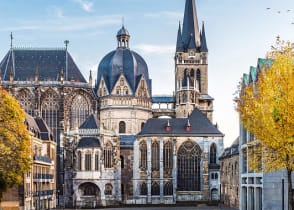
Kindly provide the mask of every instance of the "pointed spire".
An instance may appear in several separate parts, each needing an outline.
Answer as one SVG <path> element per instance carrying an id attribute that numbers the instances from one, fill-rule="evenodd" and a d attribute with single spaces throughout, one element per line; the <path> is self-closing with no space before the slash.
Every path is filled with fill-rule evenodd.
<path id="1" fill-rule="evenodd" d="M 180 21 L 179 23 L 179 27 L 178 31 L 177 40 L 176 51 L 179 52 L 183 52 L 184 50 L 182 39 L 181 26 Z"/>
<path id="2" fill-rule="evenodd" d="M 92 74 L 92 70 L 90 70 L 89 81 L 89 85 L 92 86 L 93 81 Z"/>
<path id="3" fill-rule="evenodd" d="M 196 8 L 195 0 L 186 0 L 184 18 L 183 27 L 182 38 L 184 45 L 184 47 L 187 47 L 189 45 L 190 39 L 191 34 L 193 34 L 195 39 L 195 43 L 197 44 L 200 43 L 200 36 L 198 22 Z"/>
<path id="4" fill-rule="evenodd" d="M 13 40 L 14 38 L 12 33 L 11 31 L 10 38 L 10 44 L 11 50 L 13 47 Z"/>
<path id="5" fill-rule="evenodd" d="M 201 38 L 201 46 L 200 51 L 203 52 L 208 52 L 207 44 L 206 42 L 206 38 L 205 31 L 204 22 L 202 23 Z"/>
<path id="6" fill-rule="evenodd" d="M 195 39 L 193 34 L 191 34 L 189 42 L 187 49 L 195 49 L 196 51 L 196 46 Z"/>
<path id="7" fill-rule="evenodd" d="M 39 82 L 39 73 L 38 66 L 36 66 L 35 77 L 35 82 Z"/>

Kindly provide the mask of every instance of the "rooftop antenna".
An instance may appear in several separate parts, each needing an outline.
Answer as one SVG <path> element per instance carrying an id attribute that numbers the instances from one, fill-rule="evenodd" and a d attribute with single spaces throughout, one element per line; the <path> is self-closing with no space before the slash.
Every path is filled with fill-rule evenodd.
<path id="1" fill-rule="evenodd" d="M 64 41 L 66 53 L 66 59 L 65 74 L 65 79 L 67 82 L 68 78 L 68 55 L 67 50 L 69 42 L 69 40 L 66 40 Z"/>

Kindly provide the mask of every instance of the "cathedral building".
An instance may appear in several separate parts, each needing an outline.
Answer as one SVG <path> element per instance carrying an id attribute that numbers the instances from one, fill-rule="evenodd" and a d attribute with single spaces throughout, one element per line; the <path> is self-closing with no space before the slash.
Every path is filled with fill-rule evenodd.
<path id="1" fill-rule="evenodd" d="M 199 30 L 195 0 L 186 0 L 183 25 L 179 25 L 175 56 L 175 89 L 171 86 L 171 92 L 176 91 L 174 96 L 152 96 L 152 84 L 147 65 L 142 56 L 131 50 L 131 35 L 123 25 L 116 35 L 117 48 L 104 56 L 98 66 L 97 81 L 93 87 L 91 73 L 88 83 L 83 76 L 67 50 L 67 46 L 61 49 L 35 49 L 11 48 L 1 63 L 1 86 L 7 89 L 18 99 L 25 110 L 32 115 L 42 117 L 52 130 L 58 144 L 58 187 L 63 193 L 63 204 L 68 207 L 91 207 L 124 204 L 172 204 L 183 201 L 203 201 L 218 200 L 220 195 L 219 178 L 210 179 L 212 174 L 219 176 L 220 171 L 219 158 L 223 151 L 223 135 L 213 123 L 213 99 L 208 93 L 208 51 L 204 26 Z"/>

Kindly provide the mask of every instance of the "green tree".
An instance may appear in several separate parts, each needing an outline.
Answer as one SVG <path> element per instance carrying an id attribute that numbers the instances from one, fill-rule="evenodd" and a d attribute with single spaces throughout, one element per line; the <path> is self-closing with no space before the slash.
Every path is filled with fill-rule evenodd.
<path id="1" fill-rule="evenodd" d="M 249 151 L 253 152 L 249 161 L 251 169 L 258 170 L 260 167 L 260 159 L 262 162 L 262 169 L 266 172 L 270 172 L 278 170 L 286 169 L 288 180 L 288 197 L 289 209 L 293 210 L 293 202 L 291 174 L 294 168 L 294 61 L 293 44 L 280 42 L 279 48 L 273 48 L 269 55 L 272 60 L 272 64 L 270 67 L 261 69 L 258 75 L 257 81 L 241 86 L 239 93 L 239 97 L 237 101 L 237 111 L 239 112 L 241 121 L 246 130 L 252 133 L 256 137 L 257 141 L 249 145 Z"/>
<path id="2" fill-rule="evenodd" d="M 0 88 L 0 202 L 4 192 L 11 187 L 16 184 L 20 184 L 22 180 L 24 174 L 29 170 L 30 166 L 30 139 L 29 132 L 25 124 L 25 113 L 19 104 L 17 100 L 12 97 L 9 93 L 4 90 Z"/>

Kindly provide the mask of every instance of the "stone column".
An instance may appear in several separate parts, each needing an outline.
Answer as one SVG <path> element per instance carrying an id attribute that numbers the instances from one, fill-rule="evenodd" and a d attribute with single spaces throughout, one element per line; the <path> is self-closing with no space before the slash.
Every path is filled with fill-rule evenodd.
<path id="1" fill-rule="evenodd" d="M 162 204 L 164 200 L 163 199 L 163 195 L 164 195 L 163 191 L 164 187 L 163 174 L 164 170 L 163 169 L 163 139 L 161 136 L 160 141 L 160 166 L 159 164 L 160 168 L 160 199 Z"/>
<path id="2" fill-rule="evenodd" d="M 173 142 L 173 169 L 172 173 L 173 181 L 173 199 L 174 203 L 176 203 L 177 195 L 177 191 L 176 193 L 177 189 L 177 153 L 176 144 L 177 142 L 175 137 L 173 140 L 172 138 Z"/>
<path id="3" fill-rule="evenodd" d="M 151 165 L 151 138 L 149 138 L 151 137 L 147 138 L 147 186 L 148 190 L 147 193 L 147 203 L 151 203 L 151 186 L 152 182 L 151 177 L 152 170 Z"/>

